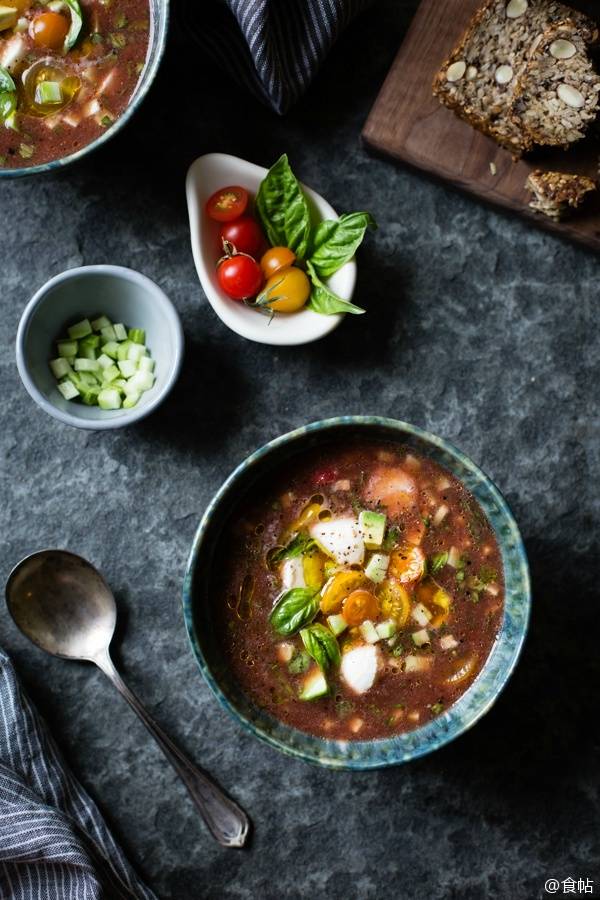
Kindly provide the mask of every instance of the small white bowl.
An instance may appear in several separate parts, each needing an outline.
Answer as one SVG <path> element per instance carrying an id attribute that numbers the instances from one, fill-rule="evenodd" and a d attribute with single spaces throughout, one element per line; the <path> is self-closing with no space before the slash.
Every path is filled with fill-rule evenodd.
<path id="1" fill-rule="evenodd" d="M 28 393 L 43 410 L 63 423 L 85 429 L 103 430 L 122 427 L 145 417 L 162 402 L 177 380 L 183 356 L 183 333 L 177 312 L 163 291 L 147 277 L 131 269 L 109 265 L 97 265 L 70 269 L 52 278 L 35 294 L 26 307 L 19 323 L 16 342 L 16 357 L 19 374 Z M 147 345 L 155 362 L 155 385 L 143 394 L 135 408 L 110 411 L 64 399 L 57 388 L 57 383 L 49 367 L 49 360 L 56 356 L 56 340 L 66 335 L 66 327 L 85 318 L 93 318 L 105 313 L 113 322 L 122 322 L 128 327 L 145 329 Z"/>
<path id="2" fill-rule="evenodd" d="M 219 255 L 219 223 L 211 221 L 205 213 L 206 200 L 216 191 L 228 185 L 241 185 L 255 196 L 268 170 L 228 154 L 212 153 L 198 158 L 190 167 L 186 181 L 186 189 L 193 255 L 200 283 L 215 312 L 228 327 L 243 337 L 260 343 L 274 345 L 300 345 L 320 339 L 335 329 L 343 319 L 343 314 L 327 316 L 305 309 L 297 313 L 276 315 L 271 319 L 226 296 L 219 287 L 216 275 L 216 265 Z M 351 301 L 356 281 L 356 262 L 352 260 L 347 263 L 326 282 L 343 300 Z M 302 185 L 316 220 L 338 218 L 337 213 L 324 198 L 306 186 Z"/>

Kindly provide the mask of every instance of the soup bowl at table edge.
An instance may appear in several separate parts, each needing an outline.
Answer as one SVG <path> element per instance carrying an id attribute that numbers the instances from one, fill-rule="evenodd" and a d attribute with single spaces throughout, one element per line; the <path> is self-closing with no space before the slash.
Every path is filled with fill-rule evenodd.
<path id="1" fill-rule="evenodd" d="M 27 305 L 19 323 L 16 341 L 16 360 L 19 373 L 26 389 L 34 401 L 47 413 L 65 424 L 84 429 L 103 430 L 123 427 L 144 418 L 160 405 L 175 384 L 181 367 L 184 350 L 183 330 L 176 309 L 160 287 L 144 275 L 132 269 L 110 265 L 91 265 L 68 270 L 54 277 L 41 287 Z M 149 350 L 155 362 L 155 383 L 132 408 L 108 410 L 64 398 L 58 390 L 56 379 L 49 367 L 49 361 L 54 357 L 57 339 L 65 336 L 67 327 L 86 318 L 92 319 L 100 315 L 107 315 L 112 322 L 123 322 L 128 328 L 144 329 Z"/>
<path id="2" fill-rule="evenodd" d="M 60 158 L 28 167 L 0 168 L 0 179 L 45 173 L 76 162 L 103 145 L 118 133 L 130 120 L 145 98 L 157 74 L 165 50 L 169 21 L 169 0 L 149 0 L 150 14 L 150 28 L 147 55 L 141 75 L 125 109 L 101 135 L 76 151 Z"/>
<path id="3" fill-rule="evenodd" d="M 326 767 L 359 770 L 379 768 L 398 764 L 434 751 L 468 730 L 489 710 L 507 682 L 517 662 L 527 631 L 531 601 L 528 563 L 519 530 L 506 502 L 494 484 L 468 457 L 444 439 L 405 422 L 372 416 L 345 416 L 313 423 L 274 439 L 247 457 L 226 480 L 205 511 L 194 538 L 183 585 L 184 618 L 191 646 L 202 674 L 219 702 L 236 721 L 256 737 L 286 754 Z M 208 596 L 211 580 L 211 566 L 222 531 L 228 519 L 252 485 L 288 459 L 327 443 L 342 441 L 351 436 L 370 440 L 377 439 L 410 446 L 446 468 L 465 485 L 483 509 L 494 531 L 501 552 L 505 583 L 505 601 L 501 627 L 488 658 L 474 682 L 460 698 L 442 714 L 416 730 L 386 738 L 363 741 L 342 741 L 319 738 L 286 725 L 254 705 L 235 682 L 222 656 L 215 636 Z"/>

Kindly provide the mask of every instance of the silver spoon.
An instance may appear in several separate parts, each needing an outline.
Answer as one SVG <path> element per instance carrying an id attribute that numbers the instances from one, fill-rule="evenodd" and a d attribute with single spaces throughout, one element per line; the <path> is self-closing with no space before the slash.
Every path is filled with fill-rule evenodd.
<path id="1" fill-rule="evenodd" d="M 248 836 L 250 824 L 246 814 L 202 771 L 193 765 L 169 739 L 122 680 L 109 655 L 109 646 L 116 626 L 116 603 L 110 588 L 98 571 L 83 558 L 63 550 L 44 550 L 26 557 L 12 571 L 6 584 L 6 600 L 11 616 L 21 631 L 40 648 L 57 657 L 93 662 L 103 671 L 139 716 L 185 784 L 214 838 L 225 847 L 239 848 L 244 845 Z"/>

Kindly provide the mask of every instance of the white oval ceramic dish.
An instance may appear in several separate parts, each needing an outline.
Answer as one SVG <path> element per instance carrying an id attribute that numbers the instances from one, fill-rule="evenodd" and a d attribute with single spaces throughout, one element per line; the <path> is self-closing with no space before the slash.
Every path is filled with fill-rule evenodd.
<path id="1" fill-rule="evenodd" d="M 260 184 L 267 173 L 266 169 L 230 155 L 212 152 L 199 158 L 189 168 L 186 183 L 186 188 L 193 256 L 202 287 L 215 312 L 228 327 L 243 337 L 260 343 L 274 345 L 298 345 L 318 340 L 333 331 L 341 322 L 343 315 L 322 315 L 309 310 L 287 315 L 277 315 L 271 319 L 226 296 L 219 287 L 216 276 L 216 262 L 219 256 L 218 232 L 219 224 L 208 219 L 204 211 L 205 203 L 214 192 L 227 185 L 241 185 L 256 195 Z M 327 283 L 335 293 L 346 300 L 351 301 L 356 281 L 356 263 L 352 259 L 330 278 Z M 337 218 L 337 213 L 324 198 L 306 186 L 302 185 L 316 219 Z"/>

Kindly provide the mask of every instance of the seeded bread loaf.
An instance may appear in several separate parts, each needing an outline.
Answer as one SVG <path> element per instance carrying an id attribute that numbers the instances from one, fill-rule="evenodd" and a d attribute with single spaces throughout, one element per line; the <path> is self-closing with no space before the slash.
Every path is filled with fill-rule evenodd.
<path id="1" fill-rule="evenodd" d="M 539 37 L 552 25 L 570 19 L 587 45 L 598 40 L 598 31 L 594 23 L 586 16 L 554 0 L 487 0 L 473 17 L 464 36 L 434 79 L 433 91 L 442 102 L 477 129 L 490 136 L 517 156 L 533 147 L 533 138 L 523 128 L 517 116 L 512 113 L 515 86 L 524 72 Z"/>
<path id="2" fill-rule="evenodd" d="M 536 170 L 529 175 L 525 187 L 535 195 L 529 206 L 533 209 L 548 216 L 553 219 L 560 220 L 565 214 L 578 207 L 583 201 L 588 193 L 597 190 L 597 183 L 586 176 Z"/>
<path id="3" fill-rule="evenodd" d="M 511 109 L 514 121 L 524 129 L 535 144 L 550 146 L 567 146 L 583 138 L 589 124 L 597 117 L 599 102 L 600 78 L 594 69 L 587 53 L 587 45 L 572 19 L 549 27 L 535 44 L 535 49 L 522 74 L 516 81 Z"/>

